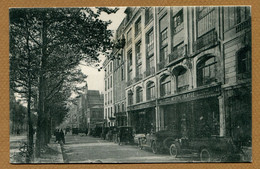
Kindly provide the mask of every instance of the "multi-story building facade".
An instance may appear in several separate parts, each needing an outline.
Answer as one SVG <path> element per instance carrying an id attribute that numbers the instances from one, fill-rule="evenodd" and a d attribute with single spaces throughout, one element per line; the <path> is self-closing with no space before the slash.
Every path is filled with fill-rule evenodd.
<path id="1" fill-rule="evenodd" d="M 126 76 L 125 69 L 125 55 L 123 49 L 123 48 L 125 44 L 124 32 L 125 23 L 123 19 L 116 32 L 115 37 L 116 41 L 117 40 L 115 48 L 114 48 L 112 53 L 113 65 L 113 92 L 114 114 L 116 118 L 115 125 L 120 126 L 126 126 L 127 124 L 127 117 L 125 103 L 126 98 L 125 94 L 126 82 L 125 78 L 126 80 L 125 74 Z"/>
<path id="2" fill-rule="evenodd" d="M 203 135 L 235 136 L 238 131 L 243 134 L 243 138 L 245 142 L 250 144 L 251 136 L 251 26 L 250 7 L 140 7 L 128 7 L 125 12 L 127 15 L 123 21 L 123 35 L 117 37 L 118 41 L 126 40 L 125 45 L 121 46 L 114 54 L 122 53 L 125 58 L 125 80 L 126 84 L 125 91 L 127 119 L 127 124 L 134 127 L 137 132 L 148 132 L 153 129 L 157 131 L 173 127 L 184 137 L 199 137 Z M 114 70 L 114 91 L 118 90 L 118 73 Z M 113 63 L 118 62 L 114 58 Z"/>
<path id="3" fill-rule="evenodd" d="M 105 85 L 104 102 L 104 114 L 105 126 L 114 126 L 115 122 L 114 108 L 113 97 L 113 60 L 109 59 L 106 59 L 103 64 L 103 65 L 105 72 Z"/>

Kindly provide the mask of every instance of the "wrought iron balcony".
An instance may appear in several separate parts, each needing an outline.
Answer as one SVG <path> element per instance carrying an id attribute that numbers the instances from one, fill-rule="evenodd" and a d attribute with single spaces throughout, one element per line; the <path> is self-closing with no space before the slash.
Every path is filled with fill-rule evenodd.
<path id="1" fill-rule="evenodd" d="M 184 29 L 184 23 L 182 22 L 181 24 L 174 28 L 174 34 L 176 34 L 180 32 L 180 31 Z"/>
<path id="2" fill-rule="evenodd" d="M 186 48 L 184 44 L 179 47 L 175 48 L 174 48 L 171 54 L 169 54 L 169 62 L 171 62 L 177 59 L 186 55 Z"/>
<path id="3" fill-rule="evenodd" d="M 238 24 L 236 27 L 236 33 L 237 33 L 247 28 L 250 28 L 251 26 L 251 18 L 247 20 Z"/>
<path id="4" fill-rule="evenodd" d="M 150 74 L 151 75 L 155 73 L 155 68 L 153 67 L 149 68 L 147 68 L 146 72 L 145 70 L 145 75 L 147 78 Z"/>
<path id="5" fill-rule="evenodd" d="M 117 42 L 116 41 L 114 45 L 116 49 L 123 49 L 125 45 L 126 41 L 125 38 L 121 38 L 123 39 L 118 39 Z"/>
<path id="6" fill-rule="evenodd" d="M 167 61 L 166 63 L 166 60 L 163 60 L 158 63 L 157 64 L 158 70 L 159 70 L 163 69 L 166 65 Z"/>
<path id="7" fill-rule="evenodd" d="M 134 79 L 135 82 L 137 82 L 143 79 L 143 74 L 138 74 Z"/>
<path id="8" fill-rule="evenodd" d="M 131 86 L 129 85 L 133 84 L 133 80 L 132 79 L 127 81 L 127 86 Z"/>
<path id="9" fill-rule="evenodd" d="M 211 31 L 202 36 L 198 38 L 196 42 L 194 44 L 194 52 L 200 51 L 207 48 L 217 44 L 218 43 L 217 38 L 217 32 L 214 30 Z"/>

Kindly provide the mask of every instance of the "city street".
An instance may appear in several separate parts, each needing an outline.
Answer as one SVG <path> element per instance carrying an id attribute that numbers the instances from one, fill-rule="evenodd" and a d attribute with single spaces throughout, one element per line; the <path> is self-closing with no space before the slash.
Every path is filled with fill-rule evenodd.
<path id="1" fill-rule="evenodd" d="M 153 154 L 151 150 L 147 148 L 142 150 L 140 150 L 137 146 L 133 145 L 119 145 L 115 143 L 89 136 L 70 135 L 66 135 L 65 140 L 66 138 L 66 144 L 63 145 L 63 155 L 65 163 L 152 163 L 157 162 L 155 163 L 161 162 L 165 163 L 174 162 L 194 162 L 194 159 L 189 156 L 184 156 L 181 158 L 174 158 L 167 154 Z"/>

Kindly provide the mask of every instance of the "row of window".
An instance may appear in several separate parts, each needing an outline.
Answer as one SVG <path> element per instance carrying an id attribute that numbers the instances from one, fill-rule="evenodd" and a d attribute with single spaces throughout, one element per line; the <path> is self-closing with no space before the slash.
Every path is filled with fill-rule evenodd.
<path id="1" fill-rule="evenodd" d="M 105 113 L 104 117 L 105 119 L 109 118 L 113 116 L 113 112 L 112 107 L 108 107 L 110 108 L 105 108 Z"/>
<path id="2" fill-rule="evenodd" d="M 209 40 L 213 38 L 214 34 L 207 34 L 215 28 L 216 22 L 216 12 L 215 7 L 198 7 L 196 11 L 197 11 L 197 21 L 196 19 L 197 25 L 197 37 L 199 41 L 197 45 L 197 50 L 214 43 L 215 40 Z M 168 15 L 166 12 L 163 17 L 160 18 L 159 23 L 159 31 L 160 51 L 159 62 L 162 64 L 159 64 L 159 69 L 163 68 L 168 57 L 170 57 L 169 60 L 172 61 L 184 55 L 183 41 L 179 41 L 173 44 L 172 48 L 172 52 L 174 56 L 169 56 L 168 40 L 169 28 L 168 29 L 169 23 Z M 250 18 L 250 7 L 224 7 L 224 24 L 225 30 L 229 29 L 235 25 L 244 21 Z M 174 36 L 184 28 L 184 16 L 183 9 L 180 9 L 173 17 L 172 36 Z M 146 36 L 146 54 L 149 58 L 149 56 L 153 55 L 154 42 L 153 31 L 149 31 Z M 141 41 L 136 44 L 136 55 L 137 61 L 141 56 L 140 49 L 141 45 Z M 135 23 L 136 35 L 140 30 L 140 23 L 141 17 Z M 127 34 L 127 38 L 128 44 L 132 44 L 131 28 Z M 128 65 L 131 66 L 132 64 L 132 52 L 129 52 Z M 205 38 L 199 38 L 205 35 Z M 129 70 L 131 75 L 131 67 Z"/>
<path id="3" fill-rule="evenodd" d="M 198 87 L 211 84 L 217 81 L 217 62 L 216 57 L 212 56 L 206 56 L 198 62 L 197 67 L 197 85 Z M 237 75 L 239 79 L 250 78 L 251 70 L 251 51 L 249 47 L 245 47 L 237 52 L 236 61 L 237 59 Z M 183 67 L 177 67 L 173 72 L 176 78 L 175 80 L 176 86 L 175 88 L 177 92 L 182 92 L 188 90 L 189 86 L 189 75 L 187 70 Z M 171 94 L 173 87 L 171 77 L 170 75 L 165 75 L 160 81 L 160 96 L 162 97 Z M 147 100 L 155 99 L 155 85 L 152 81 L 147 84 Z M 143 101 L 143 91 L 142 87 L 137 87 L 136 92 L 136 103 L 139 103 Z M 128 105 L 133 105 L 133 93 L 130 89 L 128 92 Z"/>
<path id="4" fill-rule="evenodd" d="M 197 80 L 198 86 L 201 86 L 209 84 L 216 82 L 217 77 L 216 76 L 216 70 L 217 72 L 216 65 L 216 57 L 212 56 L 209 56 L 202 60 L 197 64 Z M 188 90 L 189 86 L 189 75 L 188 70 L 181 66 L 174 69 L 173 73 L 175 76 L 175 82 L 176 86 L 175 88 L 177 92 L 182 92 Z M 172 80 L 170 75 L 166 75 L 160 79 L 160 96 L 162 97 L 167 95 L 171 95 L 173 87 Z M 155 86 L 153 82 L 149 82 L 147 86 L 147 100 L 151 100 L 151 99 L 155 98 Z M 136 92 L 136 103 L 142 102 L 143 100 L 143 90 L 141 87 L 137 87 Z M 133 104 L 133 92 L 129 90 L 128 95 L 128 102 L 130 105 Z"/>
<path id="5" fill-rule="evenodd" d="M 107 68 L 105 70 L 105 76 L 106 76 L 111 73 L 112 73 L 112 71 L 113 67 L 111 66 L 113 66 L 111 61 L 107 66 Z"/>
<path id="6" fill-rule="evenodd" d="M 106 79 L 108 80 L 105 80 L 105 91 L 111 88 L 112 88 L 113 83 L 112 80 L 113 82 L 112 76 L 111 76 Z"/>
<path id="7" fill-rule="evenodd" d="M 125 105 L 123 102 L 122 104 L 118 104 L 114 106 L 115 113 L 121 112 L 125 112 Z"/>
<path id="8" fill-rule="evenodd" d="M 105 105 L 112 103 L 112 98 L 113 94 L 112 96 L 112 91 L 111 91 L 106 94 L 105 95 L 105 100 L 104 98 Z"/>

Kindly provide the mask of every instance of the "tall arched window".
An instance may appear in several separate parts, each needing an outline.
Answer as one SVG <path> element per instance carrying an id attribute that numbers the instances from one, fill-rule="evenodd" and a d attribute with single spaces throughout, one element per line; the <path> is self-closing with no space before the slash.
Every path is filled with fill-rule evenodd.
<path id="1" fill-rule="evenodd" d="M 161 96 L 163 96 L 171 94 L 171 81 L 170 76 L 166 76 L 162 78 L 161 81 L 161 85 L 160 90 L 161 88 L 160 92 L 161 90 Z"/>
<path id="2" fill-rule="evenodd" d="M 141 87 L 138 87 L 136 90 L 136 103 L 139 103 L 143 101 L 143 91 Z"/>
<path id="3" fill-rule="evenodd" d="M 200 86 L 201 86 L 213 83 L 214 82 L 216 82 L 216 57 L 215 57 L 211 56 L 213 57 L 208 57 L 200 61 L 197 66 L 197 85 Z"/>
<path id="4" fill-rule="evenodd" d="M 133 93 L 130 89 L 128 92 L 128 105 L 132 105 L 133 103 Z"/>
<path id="5" fill-rule="evenodd" d="M 243 79 L 250 78 L 251 76 L 251 51 L 249 47 L 246 47 L 242 49 L 238 52 L 237 53 L 237 69 L 238 79 Z"/>
<path id="6" fill-rule="evenodd" d="M 150 100 L 155 98 L 155 86 L 154 82 L 149 82 L 147 85 L 147 100 Z"/>

